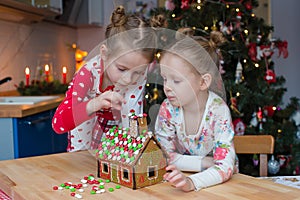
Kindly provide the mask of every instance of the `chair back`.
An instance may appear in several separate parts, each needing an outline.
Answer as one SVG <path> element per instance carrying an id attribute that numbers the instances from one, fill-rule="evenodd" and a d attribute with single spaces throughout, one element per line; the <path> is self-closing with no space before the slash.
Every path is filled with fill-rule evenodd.
<path id="1" fill-rule="evenodd" d="M 267 154 L 273 154 L 274 150 L 274 137 L 271 135 L 244 135 L 242 136 L 235 136 L 234 139 L 234 143 L 236 154 L 259 154 L 259 176 L 267 176 L 268 174 L 268 161 Z"/>

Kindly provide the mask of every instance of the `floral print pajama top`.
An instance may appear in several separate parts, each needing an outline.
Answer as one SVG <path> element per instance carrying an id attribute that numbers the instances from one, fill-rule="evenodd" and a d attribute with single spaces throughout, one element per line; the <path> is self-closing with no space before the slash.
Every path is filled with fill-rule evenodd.
<path id="1" fill-rule="evenodd" d="M 188 177 L 193 181 L 196 190 L 218 184 L 226 181 L 231 178 L 235 167 L 236 156 L 233 143 L 234 131 L 231 118 L 230 111 L 226 103 L 219 96 L 210 91 L 206 106 L 198 132 L 194 135 L 185 135 L 185 128 L 183 110 L 181 107 L 173 107 L 167 98 L 163 103 L 160 108 L 155 127 L 155 133 L 158 139 L 158 140 L 168 153 L 172 153 L 176 155 L 170 164 L 173 164 L 182 171 L 191 171 L 198 172 Z M 207 156 L 213 156 L 214 162 L 214 166 L 207 169 L 201 169 L 201 159 Z"/>

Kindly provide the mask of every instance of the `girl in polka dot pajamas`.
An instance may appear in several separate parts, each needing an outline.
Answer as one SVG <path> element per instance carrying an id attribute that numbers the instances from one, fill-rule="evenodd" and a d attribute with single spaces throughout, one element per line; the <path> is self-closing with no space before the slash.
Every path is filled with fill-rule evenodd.
<path id="1" fill-rule="evenodd" d="M 138 114 L 142 113 L 142 108 L 144 85 L 146 81 L 146 76 L 149 63 L 153 61 L 155 41 L 155 32 L 147 23 L 136 16 L 132 15 L 126 15 L 123 7 L 121 5 L 113 11 L 111 18 L 111 24 L 108 25 L 105 32 L 106 40 L 96 48 L 97 55 L 91 58 L 75 75 L 66 93 L 66 97 L 58 107 L 54 115 L 52 122 L 52 126 L 55 132 L 59 134 L 68 132 L 68 137 L 69 141 L 67 151 L 75 151 L 83 149 L 96 149 L 101 139 L 102 133 L 107 131 L 111 128 L 116 125 L 128 126 L 127 113 L 132 112 Z"/>

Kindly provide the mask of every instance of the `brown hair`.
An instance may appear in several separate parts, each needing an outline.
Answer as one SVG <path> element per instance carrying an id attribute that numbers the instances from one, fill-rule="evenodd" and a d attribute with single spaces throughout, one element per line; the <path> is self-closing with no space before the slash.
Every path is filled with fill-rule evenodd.
<path id="1" fill-rule="evenodd" d="M 121 49 L 135 50 L 140 49 L 149 56 L 153 59 L 154 53 L 154 46 L 156 45 L 155 34 L 154 30 L 151 28 L 150 24 L 135 15 L 127 15 L 123 6 L 118 6 L 113 12 L 110 19 L 111 23 L 107 27 L 105 33 L 106 40 L 106 44 L 111 52 L 115 52 Z"/>

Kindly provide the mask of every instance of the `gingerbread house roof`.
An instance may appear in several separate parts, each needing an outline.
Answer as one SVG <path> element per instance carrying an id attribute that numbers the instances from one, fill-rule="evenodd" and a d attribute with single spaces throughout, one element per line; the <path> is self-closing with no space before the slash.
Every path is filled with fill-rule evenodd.
<path id="1" fill-rule="evenodd" d="M 145 131 L 144 133 L 139 135 L 135 137 L 130 134 L 129 128 L 119 128 L 115 127 L 112 129 L 103 136 L 98 148 L 96 151 L 96 159 L 103 160 L 123 165 L 134 166 L 145 149 L 149 143 L 152 139 L 158 147 L 162 150 L 163 154 L 167 157 L 166 153 L 154 135 L 150 132 Z"/>

